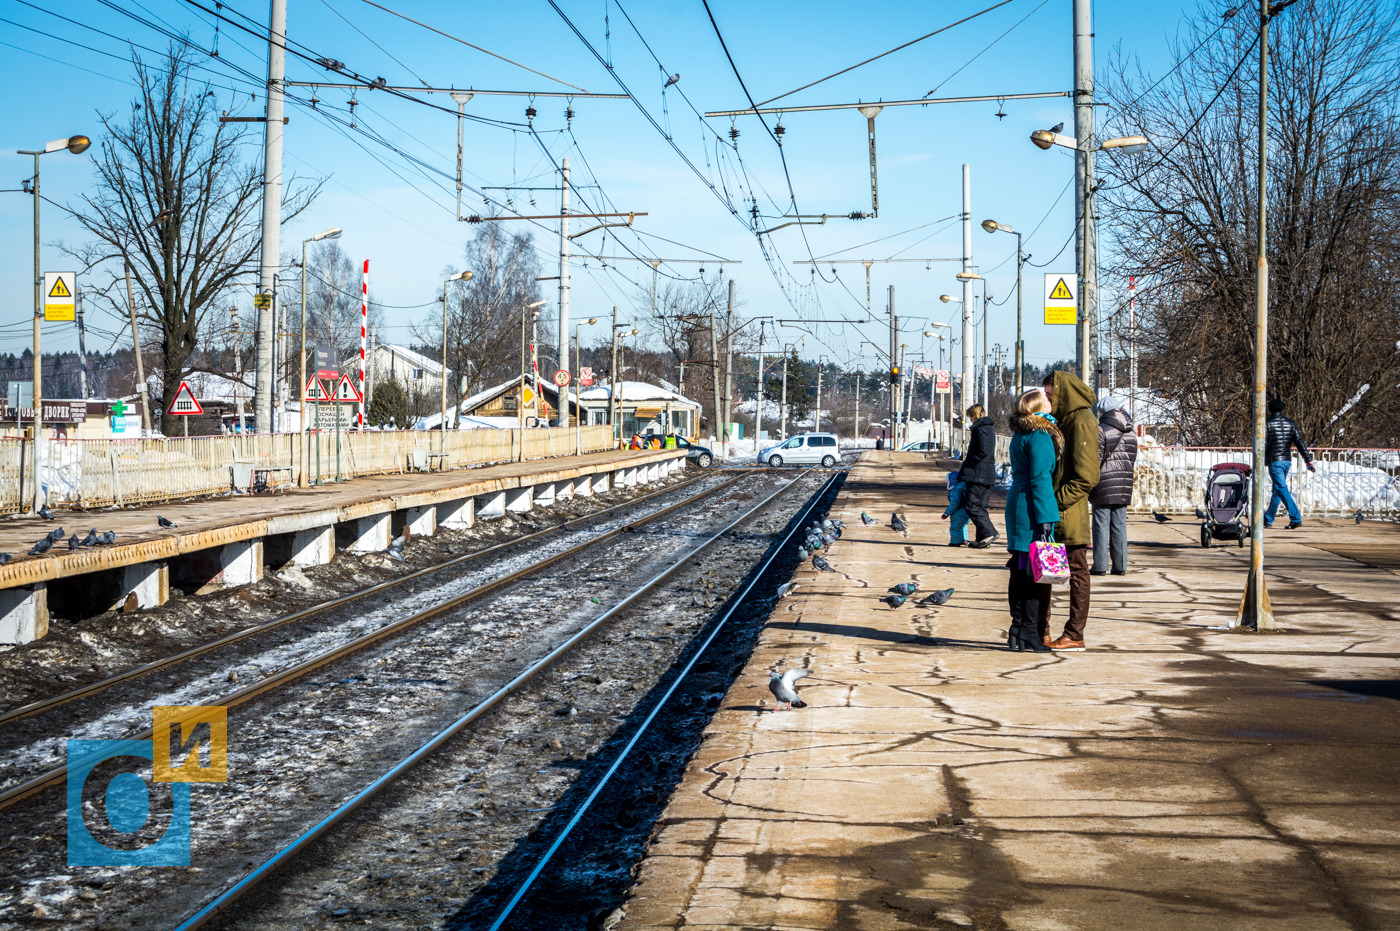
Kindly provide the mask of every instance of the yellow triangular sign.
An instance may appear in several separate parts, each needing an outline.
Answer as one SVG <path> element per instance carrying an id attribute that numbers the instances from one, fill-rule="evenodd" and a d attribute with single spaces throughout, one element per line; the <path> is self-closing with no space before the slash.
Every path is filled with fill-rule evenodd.
<path id="1" fill-rule="evenodd" d="M 49 297 L 61 298 L 72 297 L 72 296 L 62 277 L 57 278 L 53 287 L 48 294 Z"/>
<path id="2" fill-rule="evenodd" d="M 1050 299 L 1055 300 L 1073 300 L 1074 296 L 1066 285 L 1065 281 L 1062 277 L 1057 283 L 1050 295 Z"/>

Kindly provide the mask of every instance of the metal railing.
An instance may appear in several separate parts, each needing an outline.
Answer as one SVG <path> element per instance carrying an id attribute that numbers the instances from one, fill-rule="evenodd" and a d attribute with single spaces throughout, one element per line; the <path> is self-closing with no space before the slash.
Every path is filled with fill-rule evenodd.
<path id="1" fill-rule="evenodd" d="M 288 470 L 272 476 L 279 481 L 315 483 L 318 473 L 321 480 L 412 471 L 417 463 L 431 462 L 434 468 L 459 469 L 494 463 L 572 455 L 578 442 L 583 453 L 615 448 L 610 426 L 604 425 L 581 428 L 547 428 L 447 431 L 445 444 L 439 432 L 415 431 L 313 432 L 306 434 L 264 434 L 140 439 L 46 440 L 41 446 L 40 472 L 51 506 L 95 508 L 151 503 L 232 492 L 236 465 L 252 470 Z M 30 439 L 0 438 L 0 514 L 25 512 L 33 502 L 33 447 Z M 441 463 L 426 458 L 446 451 Z"/>
<path id="2" fill-rule="evenodd" d="M 1348 516 L 1360 511 L 1368 517 L 1394 519 L 1400 515 L 1400 449 L 1321 448 L 1312 450 L 1316 472 L 1308 472 L 1301 457 L 1294 453 L 1287 481 L 1289 489 L 1304 516 Z M 1173 447 L 1145 446 L 1140 449 L 1136 466 L 1132 508 L 1136 510 L 1191 514 L 1204 504 L 1206 486 L 1211 466 L 1225 462 L 1239 462 L 1252 466 L 1252 450 L 1243 448 Z"/>

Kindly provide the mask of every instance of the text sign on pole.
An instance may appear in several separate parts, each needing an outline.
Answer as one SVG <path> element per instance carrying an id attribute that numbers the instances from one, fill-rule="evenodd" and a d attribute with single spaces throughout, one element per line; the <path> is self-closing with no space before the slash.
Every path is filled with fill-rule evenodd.
<path id="1" fill-rule="evenodd" d="M 76 272 L 45 272 L 44 277 L 44 319 L 48 322 L 75 321 Z"/>
<path id="2" fill-rule="evenodd" d="M 950 374 L 948 370 L 938 370 L 935 377 L 936 391 L 939 394 L 951 394 L 951 385 Z"/>
<path id="3" fill-rule="evenodd" d="M 339 378 L 340 372 L 338 362 L 338 348 L 331 346 L 316 345 L 315 353 L 316 377 L 334 380 Z"/>
<path id="4" fill-rule="evenodd" d="M 1044 321 L 1046 325 L 1068 324 L 1073 325 L 1077 323 L 1077 280 L 1074 273 L 1046 273 L 1045 278 L 1045 304 Z"/>

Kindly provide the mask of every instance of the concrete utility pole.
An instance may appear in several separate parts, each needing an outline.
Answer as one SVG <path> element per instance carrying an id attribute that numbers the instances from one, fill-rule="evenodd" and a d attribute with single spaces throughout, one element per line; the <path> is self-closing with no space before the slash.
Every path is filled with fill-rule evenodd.
<path id="1" fill-rule="evenodd" d="M 1077 336 L 1077 360 L 1081 378 L 1092 388 L 1097 389 L 1097 312 L 1096 223 L 1094 200 L 1094 125 L 1093 96 L 1094 86 L 1092 48 L 1093 42 L 1091 0 L 1073 0 L 1074 120 L 1076 140 L 1076 215 L 1078 230 L 1076 250 L 1079 285 L 1080 320 Z"/>
<path id="2" fill-rule="evenodd" d="M 1135 276 L 1130 276 L 1129 282 L 1129 414 L 1136 427 L 1137 420 L 1137 384 L 1138 380 L 1137 337 L 1135 313 Z"/>
<path id="3" fill-rule="evenodd" d="M 75 297 L 76 308 L 75 317 L 78 331 L 80 360 L 80 388 L 82 397 L 85 401 L 89 397 L 88 374 L 88 362 L 85 345 L 85 327 L 82 291 L 80 287 L 76 292 Z"/>
<path id="4" fill-rule="evenodd" d="M 781 439 L 786 439 L 787 407 L 786 399 L 787 393 L 788 357 L 787 347 L 785 345 L 784 349 L 782 379 L 782 391 L 780 407 L 780 416 L 781 420 L 780 429 Z"/>
<path id="5" fill-rule="evenodd" d="M 853 440 L 859 438 L 860 434 L 860 394 L 862 374 L 859 368 L 856 374 L 855 395 L 855 408 L 854 417 Z"/>
<path id="6" fill-rule="evenodd" d="M 569 295 L 570 255 L 569 222 L 570 192 L 570 168 L 568 158 L 563 158 L 561 164 L 562 181 L 561 191 L 559 286 L 558 339 L 560 347 L 559 358 L 559 369 L 569 372 L 567 337 L 569 322 Z M 566 404 L 561 404 L 559 414 L 559 427 L 567 427 L 569 414 Z M 563 397 L 563 387 L 559 392 Z"/>
<path id="7" fill-rule="evenodd" d="M 823 378 L 822 363 L 823 356 L 819 356 L 818 365 L 816 392 L 816 401 L 814 419 L 814 432 L 821 432 L 821 418 L 822 382 Z"/>
<path id="8" fill-rule="evenodd" d="M 124 270 L 130 320 L 133 338 L 134 356 L 137 378 L 137 390 L 141 400 L 141 415 L 143 432 L 149 432 L 151 428 L 149 399 L 139 339 L 139 334 L 131 278 L 129 260 L 124 259 Z M 242 428 L 243 412 L 240 396 L 239 406 L 240 428 Z M 234 313 L 236 331 L 236 309 Z"/>
<path id="9" fill-rule="evenodd" d="M 757 404 L 755 420 L 755 440 L 756 446 L 761 440 L 761 431 L 764 400 L 764 371 L 763 364 L 764 350 L 764 322 L 760 321 L 759 341 L 758 346 L 757 377 L 758 382 L 757 391 Z"/>
<path id="10" fill-rule="evenodd" d="M 280 266 L 280 232 L 283 148 L 283 94 L 285 75 L 286 0 L 271 0 L 265 130 L 262 235 L 258 288 L 259 295 L 271 295 L 275 289 L 274 278 Z M 256 372 L 255 432 L 268 433 L 273 429 L 272 414 L 276 401 L 273 374 L 274 307 L 270 304 L 258 309 L 258 328 Z"/>
<path id="11" fill-rule="evenodd" d="M 730 419 L 732 412 L 733 341 L 734 335 L 734 298 L 735 282 L 731 277 L 728 282 L 728 300 L 727 319 L 725 376 L 724 393 L 724 440 L 726 453 L 729 452 L 729 442 L 731 438 Z"/>
<path id="12" fill-rule="evenodd" d="M 888 312 L 890 317 L 889 356 L 891 375 L 898 366 L 898 318 L 895 312 L 895 290 L 892 284 L 888 289 Z M 898 384 L 895 378 L 891 376 L 890 383 L 890 438 L 892 442 L 898 436 L 898 414 L 899 410 L 898 395 Z"/>
<path id="13" fill-rule="evenodd" d="M 712 372 L 714 407 L 714 417 L 715 423 L 711 425 L 719 431 L 720 442 L 723 442 L 722 416 L 720 410 L 721 403 L 718 342 L 713 307 L 712 304 L 709 313 L 712 349 Z"/>
<path id="14" fill-rule="evenodd" d="M 965 276 L 962 280 L 962 400 L 962 408 L 969 406 L 969 377 L 975 381 L 974 332 L 972 312 L 972 279 Z M 972 274 L 972 239 L 970 165 L 963 163 L 962 170 L 962 270 L 965 275 Z"/>

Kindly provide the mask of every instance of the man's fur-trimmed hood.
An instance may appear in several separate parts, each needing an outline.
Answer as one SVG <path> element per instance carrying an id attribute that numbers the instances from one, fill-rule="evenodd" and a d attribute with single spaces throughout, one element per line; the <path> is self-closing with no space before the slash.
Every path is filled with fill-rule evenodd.
<path id="1" fill-rule="evenodd" d="M 1063 453 L 1064 443 L 1063 435 L 1055 422 L 1045 417 L 1035 414 L 1027 415 L 1013 414 L 1010 420 L 1010 424 L 1014 432 L 1027 433 L 1038 431 L 1048 432 L 1053 442 L 1057 457 Z"/>

